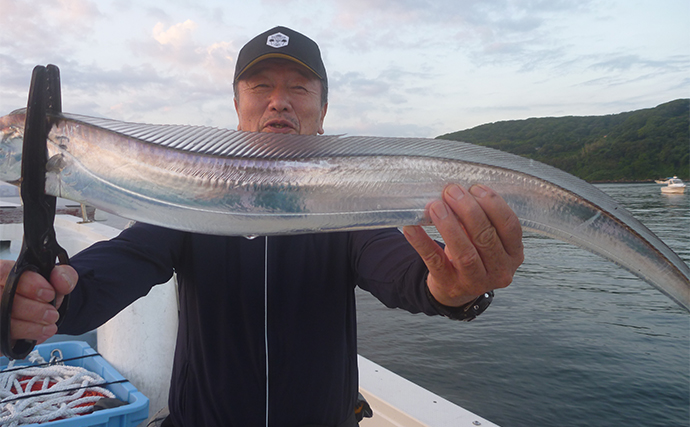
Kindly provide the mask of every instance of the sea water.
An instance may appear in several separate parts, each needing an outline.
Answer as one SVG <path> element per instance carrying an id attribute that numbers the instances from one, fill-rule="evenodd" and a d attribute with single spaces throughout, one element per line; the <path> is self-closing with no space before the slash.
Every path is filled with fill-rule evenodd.
<path id="1" fill-rule="evenodd" d="M 459 405 L 502 426 L 690 426 L 690 315 L 654 288 L 612 263 L 572 245 L 533 234 L 525 234 L 526 259 L 510 287 L 498 291 L 490 308 L 476 320 L 468 323 L 387 309 L 367 292 L 357 292 L 360 354 Z M 598 187 L 622 204 L 680 255 L 684 261 L 690 262 L 690 194 L 665 196 L 655 184 L 605 184 Z"/>

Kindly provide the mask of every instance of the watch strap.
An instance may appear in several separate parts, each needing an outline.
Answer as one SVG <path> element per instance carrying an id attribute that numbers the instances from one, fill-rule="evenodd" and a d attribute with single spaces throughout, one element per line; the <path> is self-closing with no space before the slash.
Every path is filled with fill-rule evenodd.
<path id="1" fill-rule="evenodd" d="M 493 300 L 494 295 L 494 291 L 486 292 L 475 299 L 459 307 L 448 306 L 444 305 L 437 301 L 431 293 L 427 285 L 425 285 L 426 294 L 429 301 L 433 308 L 441 315 L 454 320 L 469 321 L 474 319 L 486 310 Z"/>

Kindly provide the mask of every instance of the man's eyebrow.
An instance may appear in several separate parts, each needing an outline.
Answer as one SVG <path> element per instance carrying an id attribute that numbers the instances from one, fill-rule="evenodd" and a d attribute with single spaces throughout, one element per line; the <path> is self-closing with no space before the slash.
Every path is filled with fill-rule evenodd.
<path id="1" fill-rule="evenodd" d="M 312 72 L 308 70 L 299 67 L 295 69 L 298 73 L 309 80 L 319 80 L 318 76 L 317 76 Z"/>

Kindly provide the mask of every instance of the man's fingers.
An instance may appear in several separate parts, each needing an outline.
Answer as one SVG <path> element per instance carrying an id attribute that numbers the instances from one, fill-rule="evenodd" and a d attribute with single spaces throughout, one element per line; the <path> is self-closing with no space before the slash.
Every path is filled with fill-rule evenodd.
<path id="1" fill-rule="evenodd" d="M 419 254 L 427 266 L 431 270 L 437 270 L 443 267 L 445 263 L 442 256 L 444 251 L 432 240 L 421 226 L 405 226 L 403 229 L 403 234 L 412 246 Z"/>
<path id="2" fill-rule="evenodd" d="M 442 278 L 449 278 L 449 275 L 452 275 L 452 269 L 446 256 L 443 249 L 432 239 L 428 235 L 421 226 L 404 226 L 403 233 L 408 241 L 418 253 L 429 270 L 430 276 Z"/>
<path id="3" fill-rule="evenodd" d="M 522 258 L 523 251 L 522 236 L 522 229 L 518 218 L 502 197 L 498 195 L 492 190 L 486 187 L 480 185 L 476 185 L 471 188 L 470 192 L 482 192 L 483 196 L 474 198 L 481 207 L 495 229 L 498 236 L 505 251 L 511 256 Z"/>
<path id="4" fill-rule="evenodd" d="M 426 211 L 447 245 L 443 250 L 424 233 L 425 241 L 425 246 L 417 245 L 408 235 L 408 240 L 422 257 L 429 270 L 427 281 L 430 290 L 437 300 L 443 304 L 456 306 L 468 301 L 468 297 L 475 296 L 485 291 L 481 285 L 486 274 L 482 261 L 459 220 L 451 208 L 443 201 L 439 200 L 431 203 Z M 461 194 L 458 199 L 462 198 Z"/>
<path id="5" fill-rule="evenodd" d="M 57 294 L 64 295 L 72 292 L 78 280 L 78 274 L 70 265 L 57 265 L 51 272 L 49 284 L 39 273 L 31 271 L 23 273 L 17 287 L 17 293 L 27 297 L 49 302 L 53 301 Z M 14 261 L 0 260 L 0 287 L 4 287 L 8 276 L 14 265 Z"/>
<path id="6" fill-rule="evenodd" d="M 17 285 L 16 295 L 44 302 L 52 302 L 55 298 L 55 290 L 40 274 L 33 271 L 26 271 L 21 276 Z"/>
<path id="7" fill-rule="evenodd" d="M 458 185 L 450 185 L 444 190 L 443 201 L 436 201 L 434 205 L 446 205 L 450 215 L 444 218 L 435 215 L 435 211 L 431 210 L 430 215 L 436 227 L 446 243 L 446 253 L 457 270 L 456 274 L 460 274 L 466 283 L 476 283 L 481 281 L 487 273 L 483 260 L 483 254 L 475 241 L 476 237 L 478 224 L 485 224 L 480 227 L 485 230 L 491 226 L 480 207 L 468 193 L 465 189 Z"/>
<path id="8" fill-rule="evenodd" d="M 446 251 L 457 270 L 458 278 L 466 284 L 474 284 L 478 294 L 484 292 L 483 288 L 490 289 L 506 287 L 512 282 L 513 274 L 523 260 L 522 233 L 518 218 L 504 200 L 490 188 L 480 184 L 474 185 L 467 190 L 458 185 L 452 184 L 444 189 L 443 200 L 455 214 L 446 218 L 434 217 L 434 211 L 430 210 L 430 215 L 446 243 Z M 456 226 L 453 221 L 457 221 L 460 225 Z"/>
<path id="9" fill-rule="evenodd" d="M 475 197 L 475 201 L 479 204 L 491 226 L 489 231 L 485 231 L 485 235 L 477 238 L 477 247 L 491 270 L 495 272 L 494 278 L 496 287 L 505 287 L 511 283 L 514 272 L 524 260 L 521 225 L 517 216 L 502 198 L 492 190 L 481 185 L 475 185 L 469 190 Z"/>
<path id="10" fill-rule="evenodd" d="M 58 295 L 58 302 L 62 301 L 62 296 L 71 293 L 74 289 L 78 280 L 78 274 L 70 265 L 58 265 L 51 271 L 51 283 Z"/>
<path id="11" fill-rule="evenodd" d="M 16 294 L 39 301 L 52 303 L 55 299 L 57 308 L 66 294 L 72 293 L 78 279 L 78 275 L 72 267 L 67 265 L 57 265 L 51 272 L 51 279 L 50 283 L 43 278 L 40 274 L 30 271 L 23 273 L 17 286 Z"/>
<path id="12" fill-rule="evenodd" d="M 520 224 L 516 215 L 503 199 L 491 189 L 482 185 L 474 185 L 468 191 L 459 185 L 451 184 L 443 190 L 443 199 L 430 203 L 427 208 L 427 213 L 447 245 L 443 250 L 418 226 L 404 227 L 403 231 L 407 239 L 420 255 L 430 271 L 426 282 L 433 296 L 442 304 L 456 306 L 462 305 L 478 295 L 494 289 L 508 286 L 512 282 L 513 275 L 523 260 L 522 235 Z"/>
<path id="13" fill-rule="evenodd" d="M 38 273 L 32 271 L 28 271 L 22 274 L 18 282 L 11 315 L 12 320 L 10 333 L 13 339 L 27 339 L 42 342 L 57 332 L 56 322 L 59 318 L 59 313 L 52 303 L 55 299 L 57 308 L 63 302 L 64 296 L 72 291 L 76 285 L 78 278 L 76 271 L 68 265 L 59 265 L 52 270 L 50 283 Z M 4 287 L 7 275 L 12 268 L 13 263 L 0 262 L 0 286 Z"/>
<path id="14" fill-rule="evenodd" d="M 450 185 L 444 192 L 444 198 L 452 207 L 461 222 L 481 260 L 487 275 L 486 280 L 491 280 L 495 288 L 504 287 L 511 283 L 513 274 L 523 260 L 522 249 L 521 228 L 517 217 L 512 210 L 500 196 L 488 187 L 481 185 L 474 185 L 469 190 L 470 197 L 465 197 L 459 202 L 452 195 L 454 185 Z M 474 277 L 479 280 L 479 275 Z"/>
<path id="15" fill-rule="evenodd" d="M 504 250 L 502 243 L 494 226 L 481 203 L 491 208 L 493 204 L 490 199 L 497 195 L 481 185 L 476 185 L 470 188 L 469 192 L 472 196 L 466 197 L 466 191 L 457 185 L 449 185 L 444 192 L 444 198 L 456 214 L 470 238 L 473 245 L 479 251 L 482 258 L 489 253 L 503 252 Z M 460 199 L 452 194 L 461 192 L 463 196 Z"/>
<path id="16" fill-rule="evenodd" d="M 12 315 L 12 319 L 31 321 L 43 324 L 56 323 L 59 317 L 57 309 L 50 303 L 42 302 L 27 298 L 20 295 L 16 295 L 13 304 Z"/>
<path id="17" fill-rule="evenodd" d="M 36 323 L 13 319 L 12 321 L 10 334 L 13 339 L 19 339 L 36 340 L 39 344 L 56 334 L 58 329 L 56 325 L 54 324 L 45 325 Z"/>

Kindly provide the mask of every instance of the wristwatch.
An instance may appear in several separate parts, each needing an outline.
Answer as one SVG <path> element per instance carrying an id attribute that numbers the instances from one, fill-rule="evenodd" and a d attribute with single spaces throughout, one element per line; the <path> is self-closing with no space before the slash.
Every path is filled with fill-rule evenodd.
<path id="1" fill-rule="evenodd" d="M 494 294 L 494 290 L 481 295 L 474 300 L 464 305 L 457 307 L 447 306 L 440 303 L 434 298 L 429 289 L 425 284 L 426 294 L 431 305 L 437 310 L 440 315 L 454 320 L 469 321 L 474 319 L 486 310 L 493 300 Z"/>

